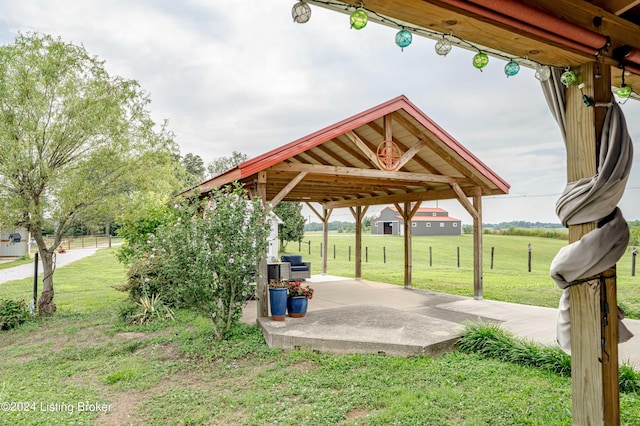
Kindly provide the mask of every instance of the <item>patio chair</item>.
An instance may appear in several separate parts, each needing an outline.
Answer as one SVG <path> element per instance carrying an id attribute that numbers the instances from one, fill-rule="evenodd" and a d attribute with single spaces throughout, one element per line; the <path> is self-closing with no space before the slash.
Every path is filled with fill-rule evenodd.
<path id="1" fill-rule="evenodd" d="M 311 277 L 310 271 L 311 269 L 311 263 L 302 261 L 302 255 L 282 255 L 281 258 L 281 262 L 285 263 L 289 263 L 290 267 L 290 280 L 303 280 Z"/>

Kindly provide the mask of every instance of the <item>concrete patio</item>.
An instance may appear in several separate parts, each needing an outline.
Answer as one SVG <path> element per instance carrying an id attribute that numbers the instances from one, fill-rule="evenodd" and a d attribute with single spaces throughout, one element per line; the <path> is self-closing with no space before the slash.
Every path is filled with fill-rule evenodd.
<path id="1" fill-rule="evenodd" d="M 315 275 L 304 283 L 312 286 L 315 290 L 314 297 L 310 301 L 307 315 L 303 318 L 288 318 L 284 321 L 272 321 L 270 317 L 260 318 L 257 322 L 262 329 L 268 346 L 289 349 L 301 348 L 330 353 L 382 353 L 390 355 L 411 356 L 420 355 L 437 356 L 452 350 L 466 321 L 482 321 L 499 323 L 517 336 L 547 345 L 555 345 L 556 309 L 485 300 L 405 288 L 396 285 L 331 276 Z M 620 363 L 627 362 L 640 367 L 640 320 L 625 320 L 625 324 L 637 337 L 619 346 Z M 248 323 L 256 323 L 256 301 L 250 301 L 245 308 L 242 320 Z"/>

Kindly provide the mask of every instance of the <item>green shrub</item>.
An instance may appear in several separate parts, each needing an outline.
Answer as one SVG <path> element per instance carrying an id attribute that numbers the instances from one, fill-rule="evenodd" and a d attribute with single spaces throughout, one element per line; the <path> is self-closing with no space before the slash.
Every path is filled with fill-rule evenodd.
<path id="1" fill-rule="evenodd" d="M 26 322 L 30 317 L 30 312 L 24 300 L 17 301 L 5 299 L 0 299 L 0 330 L 10 330 Z"/>
<path id="2" fill-rule="evenodd" d="M 136 303 L 136 309 L 128 316 L 127 321 L 129 324 L 136 325 L 147 324 L 154 320 L 174 320 L 174 315 L 170 308 L 163 303 L 159 296 L 154 294 L 150 297 L 147 295 L 143 295 Z"/>
<path id="3" fill-rule="evenodd" d="M 517 338 L 511 333 L 501 328 L 498 324 L 476 323 L 468 323 L 458 343 L 458 347 L 462 352 L 479 354 L 485 357 L 542 369 L 566 376 L 571 376 L 571 357 L 558 347 L 541 345 L 531 341 Z M 624 364 L 619 367 L 619 384 L 621 392 L 630 393 L 640 393 L 640 372 L 635 371 L 630 365 Z"/>
<path id="4" fill-rule="evenodd" d="M 160 225 L 146 239 L 144 244 L 138 243 L 129 247 L 135 249 L 128 273 L 128 283 L 119 289 L 129 291 L 132 300 L 136 302 L 148 294 L 153 294 L 169 306 L 192 309 L 211 319 L 216 339 L 222 339 L 242 314 L 242 308 L 257 274 L 257 264 L 266 251 L 267 239 L 270 225 L 265 208 L 259 199 L 249 200 L 245 191 L 239 185 L 231 185 L 224 188 L 212 191 L 209 198 L 199 200 L 185 200 L 175 204 L 166 218 L 159 218 Z"/>

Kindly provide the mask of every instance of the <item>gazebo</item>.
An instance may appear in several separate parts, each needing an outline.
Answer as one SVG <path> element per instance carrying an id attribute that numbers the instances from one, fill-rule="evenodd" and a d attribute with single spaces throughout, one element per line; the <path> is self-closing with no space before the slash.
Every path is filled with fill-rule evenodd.
<path id="1" fill-rule="evenodd" d="M 393 204 L 404 219 L 404 285 L 411 288 L 411 219 L 423 201 L 457 199 L 471 215 L 474 225 L 474 298 L 482 299 L 482 196 L 508 194 L 509 186 L 506 182 L 402 95 L 386 102 L 240 164 L 190 190 L 185 196 L 197 192 L 202 194 L 233 182 L 241 182 L 251 195 L 259 197 L 272 207 L 282 201 L 305 202 L 324 224 L 323 240 L 322 273 L 327 273 L 328 222 L 333 209 L 348 208 L 356 220 L 355 278 L 360 279 L 362 258 L 361 223 L 368 208 L 373 205 Z M 260 279 L 257 286 L 258 304 L 258 317 L 268 316 L 266 258 L 260 266 Z"/>

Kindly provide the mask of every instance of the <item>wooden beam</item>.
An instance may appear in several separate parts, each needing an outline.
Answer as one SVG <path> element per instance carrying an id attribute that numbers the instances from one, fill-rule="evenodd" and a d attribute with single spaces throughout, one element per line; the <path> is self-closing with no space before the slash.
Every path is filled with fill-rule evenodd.
<path id="1" fill-rule="evenodd" d="M 367 158 L 371 164 L 375 167 L 379 167 L 378 164 L 377 157 L 376 153 L 372 151 L 362 139 L 353 131 L 349 131 L 344 134 L 362 151 L 362 152 Z"/>
<path id="2" fill-rule="evenodd" d="M 368 209 L 368 205 L 363 208 L 362 206 L 356 206 L 349 208 L 356 222 L 355 237 L 355 279 L 360 281 L 362 274 L 362 221 Z"/>
<path id="3" fill-rule="evenodd" d="M 423 140 L 419 140 L 419 141 L 406 151 L 405 151 L 400 160 L 397 167 L 399 169 L 401 168 L 412 159 L 414 158 L 416 154 L 426 146 L 426 144 Z"/>
<path id="4" fill-rule="evenodd" d="M 479 300 L 483 300 L 483 241 L 482 218 L 482 194 L 480 188 L 476 188 L 475 192 L 473 195 L 473 209 L 476 213 L 473 217 L 473 239 L 474 261 L 474 299 Z"/>
<path id="5" fill-rule="evenodd" d="M 613 14 L 618 16 L 622 14 L 632 8 L 636 6 L 640 5 L 640 0 L 591 0 L 590 2 L 595 5 Z"/>
<path id="6" fill-rule="evenodd" d="M 285 186 L 271 201 L 272 209 L 289 194 L 293 188 L 295 188 L 298 184 L 301 181 L 307 176 L 308 172 L 301 172 Z"/>
<path id="7" fill-rule="evenodd" d="M 371 164 L 369 158 L 363 155 L 359 149 L 354 149 L 350 143 L 343 141 L 341 137 L 336 137 L 331 141 L 337 145 L 337 147 L 345 151 L 352 156 L 358 161 L 362 163 L 365 167 Z M 353 165 L 356 166 L 358 165 Z"/>
<path id="8" fill-rule="evenodd" d="M 320 221 L 323 221 L 323 217 L 313 206 L 310 202 L 309 202 L 304 203 L 309 207 L 312 212 L 317 216 Z"/>
<path id="9" fill-rule="evenodd" d="M 452 184 L 451 186 L 456 194 L 459 201 L 467 211 L 474 219 L 478 217 L 479 213 L 472 203 L 469 202 L 466 195 L 458 184 Z M 474 196 L 476 195 L 474 192 Z"/>
<path id="10" fill-rule="evenodd" d="M 393 134 L 392 127 L 393 123 L 392 121 L 392 117 L 390 114 L 386 114 L 383 119 L 384 135 L 384 140 L 387 141 L 392 141 L 393 139 Z"/>
<path id="11" fill-rule="evenodd" d="M 322 275 L 327 275 L 327 266 L 328 258 L 327 260 L 328 246 L 328 227 L 329 219 L 332 213 L 333 209 L 329 208 L 323 207 L 322 221 L 323 223 L 323 240 L 322 255 L 321 253 L 322 259 Z"/>
<path id="12" fill-rule="evenodd" d="M 438 174 L 438 171 L 427 162 L 420 157 L 414 157 L 413 158 L 418 165 L 429 172 L 427 173 Z M 384 129 L 382 128 L 374 122 L 371 122 L 366 125 L 378 133 L 382 138 L 384 135 Z M 400 141 L 394 138 L 393 142 L 397 144 L 400 149 L 404 152 L 408 152 L 411 148 L 404 144 Z M 390 115 L 395 116 L 399 115 L 399 113 L 395 112 Z M 427 146 L 425 142 L 421 139 L 417 137 L 419 140 Z"/>
<path id="13" fill-rule="evenodd" d="M 404 243 L 404 288 L 412 288 L 412 219 L 419 207 L 419 203 L 416 203 L 413 207 L 409 201 L 405 201 L 403 207 L 396 203 L 394 204 L 403 217 Z"/>
<path id="14" fill-rule="evenodd" d="M 473 167 L 460 161 L 439 145 L 439 139 L 431 133 L 427 133 L 425 132 L 413 123 L 399 114 L 397 114 L 393 117 L 414 136 L 424 141 L 425 145 L 443 160 L 461 174 L 469 178 L 478 186 L 486 187 L 487 185 L 479 179 L 476 178 L 473 172 Z"/>
<path id="15" fill-rule="evenodd" d="M 635 6 L 627 1 L 609 0 L 605 1 L 612 6 L 600 7 L 587 1 L 580 2 L 580 6 L 576 7 L 576 1 L 572 0 L 521 0 L 525 3 L 566 20 L 581 27 L 609 36 L 612 42 L 611 50 L 603 53 L 602 57 L 610 64 L 616 65 L 617 61 L 610 60 L 612 49 L 624 44 L 640 48 L 640 26 L 621 18 L 613 11 L 624 9 L 629 6 Z M 601 17 L 600 26 L 596 28 L 593 17 Z M 586 58 L 580 63 L 587 63 Z M 579 65 L 577 64 L 566 64 L 569 65 Z"/>
<path id="16" fill-rule="evenodd" d="M 449 184 L 458 183 L 461 179 L 449 176 L 429 174 L 379 170 L 355 168 L 356 167 L 341 167 L 310 164 L 288 163 L 280 163 L 273 166 L 268 170 L 279 171 L 285 171 L 306 172 L 314 174 L 318 174 L 349 177 L 357 177 L 381 179 L 387 181 L 393 180 L 432 183 L 444 183 Z"/>
<path id="17" fill-rule="evenodd" d="M 433 190 L 418 192 L 414 192 L 391 195 L 386 195 L 344 200 L 326 202 L 325 205 L 334 208 L 344 208 L 356 205 L 378 205 L 398 203 L 406 201 L 422 201 L 447 200 L 456 198 L 457 196 L 453 189 L 441 190 Z M 472 187 L 468 188 L 463 188 L 463 192 L 467 193 L 467 196 L 473 196 L 473 190 L 478 187 Z"/>

